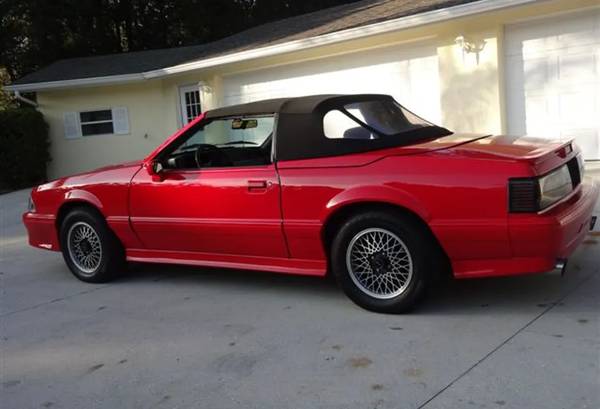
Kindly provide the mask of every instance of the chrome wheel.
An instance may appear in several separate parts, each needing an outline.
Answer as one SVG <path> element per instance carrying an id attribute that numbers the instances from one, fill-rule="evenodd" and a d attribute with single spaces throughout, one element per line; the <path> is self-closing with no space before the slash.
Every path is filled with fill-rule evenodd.
<path id="1" fill-rule="evenodd" d="M 71 260 L 84 275 L 93 275 L 100 265 L 102 258 L 102 246 L 99 235 L 92 226 L 87 223 L 79 221 L 73 224 L 69 229 L 67 235 L 67 243 L 69 255 Z"/>
<path id="2" fill-rule="evenodd" d="M 353 237 L 348 246 L 346 254 L 346 265 L 351 278 L 355 285 L 366 294 L 376 299 L 391 299 L 403 293 L 407 289 L 413 275 L 413 263 L 408 249 L 402 240 L 395 234 L 387 230 L 379 228 L 370 228 L 360 232 Z"/>

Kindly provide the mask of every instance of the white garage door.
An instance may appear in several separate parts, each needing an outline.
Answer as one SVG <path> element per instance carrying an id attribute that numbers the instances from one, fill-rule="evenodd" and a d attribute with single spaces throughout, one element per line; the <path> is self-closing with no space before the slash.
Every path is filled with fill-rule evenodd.
<path id="1" fill-rule="evenodd" d="M 506 33 L 507 95 L 508 128 L 510 133 L 564 139 L 575 137 L 587 159 L 600 159 L 600 10 L 596 9 L 583 15 L 563 16 L 548 20 L 543 20 L 507 27 Z"/>
<path id="2" fill-rule="evenodd" d="M 347 94 L 354 93 L 377 93 L 390 94 L 409 109 L 429 120 L 439 124 L 441 116 L 438 65 L 436 49 L 432 46 L 404 47 L 387 48 L 335 57 L 270 68 L 224 77 L 224 103 L 228 105 L 272 98 L 335 93 Z"/>

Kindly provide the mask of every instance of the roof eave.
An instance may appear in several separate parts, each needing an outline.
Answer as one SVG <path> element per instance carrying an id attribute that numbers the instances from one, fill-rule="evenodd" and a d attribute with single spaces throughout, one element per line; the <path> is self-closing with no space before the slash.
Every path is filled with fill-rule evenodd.
<path id="1" fill-rule="evenodd" d="M 115 85 L 140 81 L 145 80 L 143 73 L 133 73 L 135 74 L 116 75 L 110 76 L 84 78 L 55 81 L 7 85 L 3 87 L 4 90 L 12 92 L 16 91 L 25 92 L 32 92 L 48 90 L 55 90 L 80 87 L 86 87 L 104 85 Z"/>
<path id="2" fill-rule="evenodd" d="M 5 91 L 14 91 L 29 92 L 89 86 L 112 85 L 154 79 L 202 69 L 212 68 L 228 64 L 274 56 L 371 36 L 402 30 L 419 26 L 483 13 L 547 0 L 481 0 L 472 3 L 468 3 L 408 16 L 373 24 L 322 35 L 225 55 L 217 57 L 199 60 L 155 70 L 132 74 L 88 78 L 68 80 L 8 85 L 3 87 Z"/>

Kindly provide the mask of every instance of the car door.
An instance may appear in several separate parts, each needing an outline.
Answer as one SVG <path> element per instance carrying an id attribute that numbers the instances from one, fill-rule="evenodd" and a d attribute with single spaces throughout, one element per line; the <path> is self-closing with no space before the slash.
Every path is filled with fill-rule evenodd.
<path id="1" fill-rule="evenodd" d="M 287 250 L 283 236 L 280 203 L 280 187 L 275 166 L 271 162 L 271 138 L 274 120 L 272 116 L 253 118 L 228 118 L 213 120 L 196 128 L 192 128 L 178 140 L 177 146 L 160 159 L 164 168 L 158 178 L 142 170 L 132 180 L 130 196 L 130 214 L 132 226 L 146 249 L 167 251 L 268 257 L 288 257 Z"/>

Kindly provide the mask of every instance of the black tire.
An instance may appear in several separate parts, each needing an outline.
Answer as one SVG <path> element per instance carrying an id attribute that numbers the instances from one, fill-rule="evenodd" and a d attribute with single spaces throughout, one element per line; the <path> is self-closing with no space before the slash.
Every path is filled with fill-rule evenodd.
<path id="1" fill-rule="evenodd" d="M 368 310 L 383 313 L 401 313 L 406 312 L 414 308 L 424 295 L 431 276 L 431 254 L 436 254 L 432 249 L 434 248 L 431 237 L 420 224 L 408 217 L 402 217 L 392 212 L 378 211 L 372 211 L 363 213 L 350 218 L 341 225 L 332 243 L 331 250 L 331 267 L 337 281 L 349 298 L 358 305 Z M 404 245 L 404 249 L 409 254 L 412 265 L 412 275 L 401 287 L 396 290 L 401 292 L 396 296 L 394 290 L 383 296 L 390 297 L 384 299 L 376 297 L 367 293 L 368 289 L 366 285 L 361 288 L 357 284 L 360 280 L 349 271 L 347 260 L 347 253 L 353 239 L 374 230 L 393 233 Z M 390 270 L 389 264 L 377 271 L 383 272 Z M 374 271 L 374 265 L 370 263 L 368 268 Z"/>
<path id="2" fill-rule="evenodd" d="M 103 218 L 96 212 L 90 209 L 84 208 L 76 208 L 67 214 L 61 224 L 60 233 L 60 241 L 63 257 L 67 265 L 75 277 L 82 281 L 90 283 L 104 283 L 112 280 L 121 274 L 125 267 L 125 255 L 123 247 L 118 239 L 108 226 Z M 86 271 L 74 258 L 78 257 L 70 253 L 76 254 L 76 245 L 69 245 L 69 234 L 75 234 L 77 228 L 82 229 L 87 229 L 88 227 L 95 232 L 94 242 L 99 244 L 100 254 L 96 258 L 91 267 Z M 93 244 L 94 248 L 97 249 L 99 245 Z"/>

